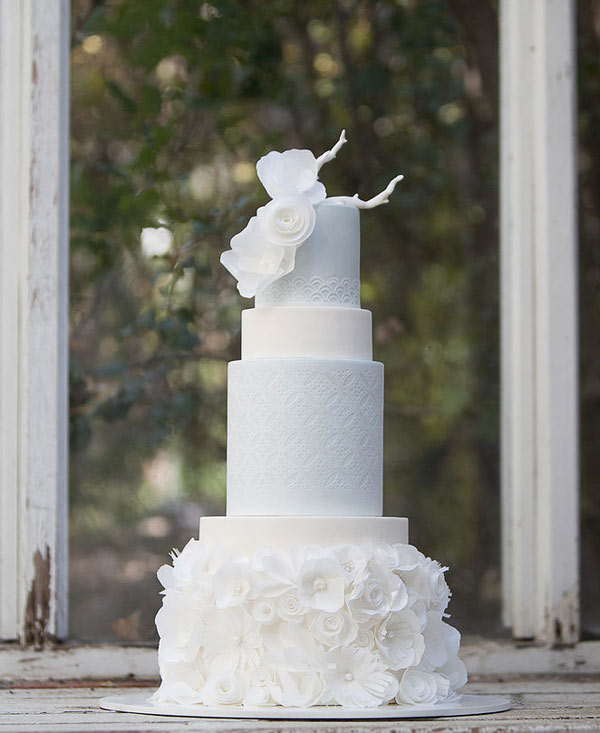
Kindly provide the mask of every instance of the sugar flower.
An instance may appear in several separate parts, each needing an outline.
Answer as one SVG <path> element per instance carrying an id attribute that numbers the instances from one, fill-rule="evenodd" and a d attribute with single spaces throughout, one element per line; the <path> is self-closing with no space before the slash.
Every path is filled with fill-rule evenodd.
<path id="1" fill-rule="evenodd" d="M 357 195 L 326 198 L 325 186 L 318 180 L 321 167 L 335 158 L 339 150 L 346 141 L 344 130 L 335 145 L 317 158 L 311 151 L 295 149 L 282 152 L 272 151 L 259 160 L 256 167 L 259 179 L 273 200 L 259 208 L 244 230 L 233 237 L 230 243 L 231 249 L 222 253 L 220 262 L 238 280 L 238 290 L 243 297 L 252 297 L 277 280 L 289 274 L 294 269 L 296 250 L 303 245 L 313 232 L 316 220 L 315 206 L 332 203 L 348 205 L 358 208 L 371 208 L 387 202 L 397 183 L 401 180 L 402 176 L 395 177 L 381 193 L 364 202 Z"/>
<path id="2" fill-rule="evenodd" d="M 308 607 L 327 612 L 334 612 L 340 609 L 344 602 L 344 593 L 347 580 L 347 576 L 338 562 L 332 558 L 308 559 L 302 565 L 299 571 L 298 584 L 298 595 L 299 601 Z"/>
<path id="3" fill-rule="evenodd" d="M 435 674 L 415 669 L 407 669 L 400 679 L 396 700 L 397 704 L 414 705 L 420 705 L 431 704 L 435 702 L 438 694 L 438 688 Z"/>
<path id="4" fill-rule="evenodd" d="M 415 614 L 409 608 L 392 613 L 379 623 L 375 631 L 375 640 L 382 657 L 391 669 L 398 670 L 413 666 L 419 663 L 423 654 L 425 645 L 423 636 L 420 631 L 420 623 Z"/>
<path id="5" fill-rule="evenodd" d="M 213 577 L 213 584 L 216 600 L 216 604 L 218 608 L 225 608 L 240 605 L 245 601 L 252 588 L 251 577 L 250 572 L 247 566 L 238 562 L 230 562 L 222 565 L 215 573 Z"/>
<path id="6" fill-rule="evenodd" d="M 336 704 L 351 707 L 374 707 L 386 702 L 396 694 L 397 686 L 397 681 L 369 651 L 363 648 L 351 646 L 338 648 L 328 652 L 325 658 L 326 664 L 324 674 L 326 689 L 325 697 L 329 699 Z"/>
<path id="7" fill-rule="evenodd" d="M 242 686 L 234 674 L 228 673 L 224 674 L 219 674 L 209 677 L 203 690 L 203 702 L 207 705 L 239 705 L 242 701 Z"/>

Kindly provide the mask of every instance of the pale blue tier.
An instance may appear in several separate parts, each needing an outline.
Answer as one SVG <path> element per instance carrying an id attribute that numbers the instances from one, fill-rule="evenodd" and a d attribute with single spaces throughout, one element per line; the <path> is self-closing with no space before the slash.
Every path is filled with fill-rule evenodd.
<path id="1" fill-rule="evenodd" d="M 322 203 L 316 206 L 317 219 L 313 233 L 297 250 L 294 270 L 257 293 L 255 303 L 256 307 L 300 305 L 315 305 L 360 308 L 360 231 L 359 212 L 354 206 Z"/>

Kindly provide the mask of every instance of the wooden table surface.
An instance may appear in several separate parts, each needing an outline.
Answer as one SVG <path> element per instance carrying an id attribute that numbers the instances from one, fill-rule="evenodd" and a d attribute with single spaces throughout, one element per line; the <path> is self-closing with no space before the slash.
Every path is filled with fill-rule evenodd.
<path id="1" fill-rule="evenodd" d="M 8 687 L 0 690 L 0 733 L 27 731 L 93 732 L 124 731 L 214 731 L 220 733 L 243 731 L 305 731 L 361 733 L 370 731 L 402 733 L 412 731 L 458 732 L 476 731 L 480 733 L 495 731 L 533 731 L 544 733 L 551 731 L 600 731 L 600 676 L 517 677 L 501 679 L 483 678 L 469 683 L 464 692 L 508 695 L 514 699 L 515 707 L 507 712 L 483 716 L 407 721 L 347 721 L 343 722 L 230 720 L 164 717 L 104 711 L 98 707 L 98 700 L 104 696 L 149 691 L 149 687 L 122 686 L 118 683 L 103 683 L 92 686 L 58 686 L 52 682 L 40 683 L 35 687 Z"/>

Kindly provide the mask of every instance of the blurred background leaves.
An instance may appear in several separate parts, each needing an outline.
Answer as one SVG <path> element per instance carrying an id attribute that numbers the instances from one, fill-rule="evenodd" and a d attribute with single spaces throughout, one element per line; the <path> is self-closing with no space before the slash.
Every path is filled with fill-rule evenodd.
<path id="1" fill-rule="evenodd" d="M 427 553 L 452 566 L 453 621 L 468 633 L 502 634 L 499 613 L 499 456 L 498 86 L 497 4 L 492 0 L 276 0 L 272 2 L 217 0 L 73 0 L 71 201 L 71 629 L 78 639 L 153 640 L 153 617 L 160 603 L 154 573 L 172 546 L 180 547 L 196 532 L 199 515 L 225 512 L 226 364 L 239 356 L 240 309 L 253 304 L 238 297 L 233 280 L 218 263 L 218 255 L 267 197 L 255 176 L 254 161 L 270 150 L 306 146 L 319 155 L 346 127 L 349 143 L 322 177 L 329 194 L 374 194 L 398 171 L 406 175 L 390 204 L 362 217 L 362 302 L 374 313 L 376 358 L 386 364 L 385 514 L 411 516 L 411 539 Z M 597 144 L 597 36 L 590 25 L 583 48 L 582 99 L 589 99 L 581 118 L 589 155 Z M 165 227 L 173 233 L 172 242 L 142 247 L 141 229 Z M 595 307 L 594 324 L 598 325 L 598 258 L 584 247 Z M 588 229 L 598 231 L 598 198 L 585 212 Z M 599 526 L 597 498 L 584 499 L 595 528 Z M 598 391 L 592 390 L 591 409 L 598 412 Z M 598 384 L 598 366 L 590 366 L 592 383 Z M 583 4 L 597 14 L 597 2 L 586 0 Z"/>

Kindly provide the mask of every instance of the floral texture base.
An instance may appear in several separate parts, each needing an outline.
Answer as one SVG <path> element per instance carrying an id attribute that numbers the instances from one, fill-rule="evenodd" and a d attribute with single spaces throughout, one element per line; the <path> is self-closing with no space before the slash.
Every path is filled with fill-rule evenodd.
<path id="1" fill-rule="evenodd" d="M 224 705 L 307 707 L 315 705 L 337 705 L 347 707 L 372 707 L 395 702 L 402 705 L 428 705 L 451 700 L 466 681 L 466 669 L 458 657 L 460 633 L 443 620 L 450 595 L 442 566 L 407 544 L 346 545 L 329 548 L 314 546 L 293 549 L 288 552 L 266 548 L 249 557 L 227 557 L 223 551 L 191 539 L 181 553 L 173 553 L 173 564 L 161 567 L 158 573 L 165 599 L 155 619 L 160 637 L 159 660 L 162 683 L 153 700 L 162 703 Z"/>

